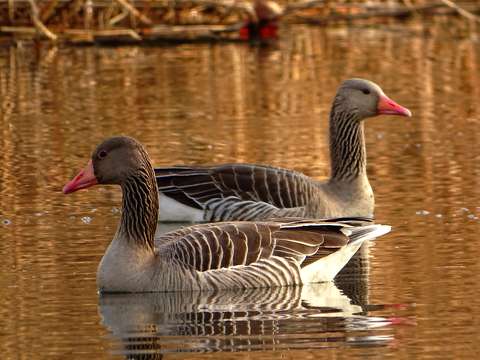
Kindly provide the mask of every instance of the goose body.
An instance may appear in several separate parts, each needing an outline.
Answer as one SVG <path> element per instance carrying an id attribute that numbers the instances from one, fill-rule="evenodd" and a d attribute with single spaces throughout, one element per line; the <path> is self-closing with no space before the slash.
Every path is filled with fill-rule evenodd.
<path id="1" fill-rule="evenodd" d="M 381 225 L 349 226 L 348 222 L 291 223 L 285 222 L 276 223 L 268 222 L 233 222 L 229 223 L 203 224 L 184 228 L 164 235 L 156 239 L 154 251 L 139 249 L 137 245 L 125 244 L 125 239 L 114 238 L 100 264 L 97 275 L 99 291 L 118 292 L 186 291 L 201 290 L 217 290 L 235 288 L 252 288 L 295 285 L 331 281 L 357 251 L 363 242 L 381 235 L 389 231 L 389 227 Z M 318 257 L 317 261 L 309 262 Z"/>
<path id="2" fill-rule="evenodd" d="M 251 164 L 227 164 L 216 166 L 180 166 L 156 168 L 155 172 L 160 195 L 160 221 L 196 221 L 263 220 L 275 217 L 296 216 L 314 218 L 355 216 L 372 217 L 374 209 L 374 196 L 366 173 L 366 155 L 363 119 L 382 114 L 391 115 L 412 116 L 409 110 L 397 104 L 386 96 L 378 85 L 364 79 L 351 79 L 343 82 L 334 99 L 330 116 L 330 142 L 331 174 L 328 180 L 320 182 L 295 171 L 267 166 Z"/>
<path id="3" fill-rule="evenodd" d="M 364 242 L 389 232 L 389 226 L 370 224 L 367 219 L 311 220 L 288 219 L 257 222 L 223 222 L 186 227 L 155 238 L 158 210 L 158 199 L 154 172 L 147 154 L 142 145 L 132 138 L 116 137 L 107 140 L 98 146 L 86 168 L 64 187 L 64 193 L 69 193 L 98 184 L 116 184 L 121 186 L 123 195 L 121 220 L 115 235 L 100 263 L 97 274 L 97 285 L 100 291 L 111 292 L 144 292 L 223 289 L 230 288 L 253 288 L 302 284 L 332 280 Z"/>
<path id="4" fill-rule="evenodd" d="M 160 221 L 173 222 L 203 222 L 237 220 L 250 221 L 281 217 L 294 217 L 325 218 L 355 216 L 372 217 L 374 206 L 374 195 L 367 177 L 360 177 L 351 181 L 330 181 L 320 182 L 292 170 L 252 164 L 224 164 L 219 166 L 205 167 L 194 167 L 182 166 L 167 168 L 156 168 L 155 172 L 160 194 Z"/>

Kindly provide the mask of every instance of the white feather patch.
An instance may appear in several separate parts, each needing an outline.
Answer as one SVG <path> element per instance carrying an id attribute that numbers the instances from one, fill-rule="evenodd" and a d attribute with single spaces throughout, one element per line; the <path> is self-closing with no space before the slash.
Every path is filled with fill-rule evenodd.
<path id="1" fill-rule="evenodd" d="M 313 263 L 308 265 L 301 269 L 301 278 L 303 284 L 320 282 L 333 281 L 338 272 L 343 268 L 360 247 L 364 241 L 357 241 L 344 246 L 337 251 L 325 257 L 324 257 Z"/>
<path id="2" fill-rule="evenodd" d="M 204 221 L 204 210 L 194 208 L 181 203 L 160 193 L 159 196 L 159 221 L 164 222 L 200 222 Z"/>
<path id="3" fill-rule="evenodd" d="M 370 231 L 357 239 L 357 240 L 344 246 L 337 251 L 313 263 L 308 265 L 301 269 L 301 276 L 303 284 L 319 282 L 333 281 L 338 272 L 343 268 L 358 250 L 365 241 L 374 239 L 389 232 L 392 228 L 387 225 L 371 225 L 357 228 L 359 230 L 368 228 Z"/>

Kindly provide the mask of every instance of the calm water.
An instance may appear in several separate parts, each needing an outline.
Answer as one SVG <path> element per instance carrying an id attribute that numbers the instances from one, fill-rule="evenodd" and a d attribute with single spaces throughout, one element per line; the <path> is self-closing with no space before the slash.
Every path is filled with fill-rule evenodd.
<path id="1" fill-rule="evenodd" d="M 474 358 L 480 351 L 479 243 L 480 218 L 480 43 L 468 38 L 445 37 L 417 27 L 378 29 L 323 29 L 291 27 L 279 43 L 264 48 L 239 44 L 201 44 L 172 47 L 80 48 L 0 48 L 0 299 L 0 351 L 3 359 L 169 358 L 272 359 L 361 358 Z M 85 164 L 95 144 L 113 134 L 130 134 L 145 143 L 155 164 L 256 162 L 297 169 L 317 178 L 328 176 L 327 120 L 331 99 L 340 80 L 354 76 L 366 77 L 379 83 L 388 95 L 414 112 L 412 119 L 381 117 L 366 122 L 370 179 L 377 198 L 377 221 L 393 225 L 393 232 L 366 248 L 333 284 L 321 284 L 309 287 L 212 293 L 97 296 L 95 285 L 96 267 L 117 226 L 120 195 L 118 188 L 98 188 L 64 197 L 60 188 Z"/>

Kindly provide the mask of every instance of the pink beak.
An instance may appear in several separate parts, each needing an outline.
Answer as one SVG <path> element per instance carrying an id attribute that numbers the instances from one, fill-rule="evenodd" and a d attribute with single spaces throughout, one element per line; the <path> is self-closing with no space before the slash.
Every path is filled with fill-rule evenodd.
<path id="1" fill-rule="evenodd" d="M 98 183 L 97 179 L 95 176 L 92 161 L 90 160 L 86 167 L 82 170 L 80 172 L 77 176 L 69 182 L 63 187 L 63 194 L 67 194 L 83 189 L 90 187 Z"/>
<path id="2" fill-rule="evenodd" d="M 406 108 L 398 104 L 389 98 L 385 95 L 380 95 L 377 107 L 378 114 L 395 115 L 411 117 L 411 111 Z"/>

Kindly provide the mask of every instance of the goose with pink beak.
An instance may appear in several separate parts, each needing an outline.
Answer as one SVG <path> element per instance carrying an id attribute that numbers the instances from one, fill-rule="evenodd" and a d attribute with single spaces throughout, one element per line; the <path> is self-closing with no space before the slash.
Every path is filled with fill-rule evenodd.
<path id="1" fill-rule="evenodd" d="M 329 118 L 330 177 L 322 182 L 311 178 L 296 171 L 257 164 L 221 164 L 213 166 L 173 166 L 155 169 L 157 183 L 160 194 L 160 221 L 186 221 L 201 222 L 205 221 L 258 220 L 289 216 L 314 218 L 360 216 L 368 217 L 373 215 L 375 200 L 367 175 L 367 159 L 364 132 L 364 120 L 381 115 L 411 117 L 411 112 L 388 97 L 378 85 L 368 80 L 355 78 L 344 81 L 339 87 L 333 100 Z"/>

